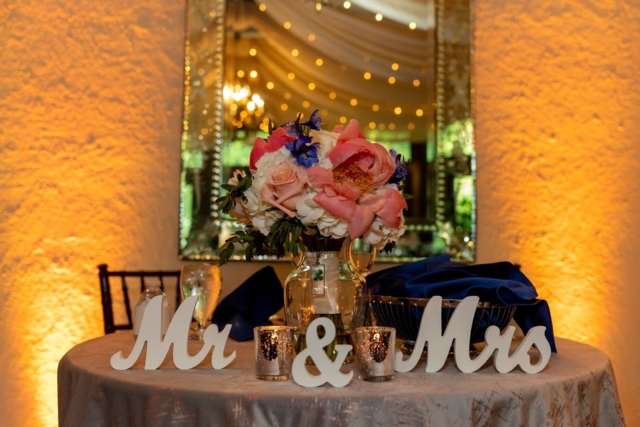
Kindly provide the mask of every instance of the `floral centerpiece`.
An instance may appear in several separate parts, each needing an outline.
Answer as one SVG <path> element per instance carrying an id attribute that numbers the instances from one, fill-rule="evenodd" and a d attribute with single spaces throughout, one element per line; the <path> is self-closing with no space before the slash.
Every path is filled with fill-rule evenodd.
<path id="1" fill-rule="evenodd" d="M 288 252 L 294 255 L 307 250 L 325 250 L 339 248 L 345 238 L 361 238 L 370 245 L 390 250 L 404 231 L 403 209 L 407 209 L 407 203 L 400 190 L 407 173 L 406 165 L 395 151 L 365 139 L 355 119 L 345 127 L 336 127 L 332 132 L 321 129 L 321 120 L 316 109 L 307 122 L 301 122 L 300 117 L 273 130 L 266 141 L 257 137 L 250 155 L 250 169 L 236 170 L 226 186 L 227 194 L 218 200 L 222 210 L 246 226 L 223 244 L 219 251 L 221 265 L 233 255 L 235 243 L 243 244 L 248 261 L 254 256 L 272 254 L 280 257 Z"/>
<path id="2" fill-rule="evenodd" d="M 236 244 L 244 245 L 247 261 L 255 255 L 275 255 L 279 257 L 289 253 L 300 261 L 284 283 L 286 323 L 297 330 L 296 351 L 304 347 L 307 326 L 316 316 L 328 316 L 336 326 L 336 339 L 326 349 L 328 356 L 335 358 L 335 344 L 352 344 L 351 336 L 355 328 L 364 322 L 366 307 L 360 297 L 364 291 L 364 278 L 351 262 L 350 249 L 342 250 L 343 243 L 361 238 L 372 246 L 391 250 L 404 231 L 403 211 L 408 206 L 400 190 L 407 173 L 407 168 L 400 155 L 378 144 L 366 140 L 355 120 L 330 132 L 321 129 L 321 120 L 316 110 L 305 123 L 299 118 L 272 130 L 267 139 L 257 138 L 250 156 L 250 167 L 244 170 L 236 170 L 226 186 L 227 194 L 218 200 L 223 211 L 245 226 L 221 246 L 219 252 L 221 265 L 234 254 Z"/>

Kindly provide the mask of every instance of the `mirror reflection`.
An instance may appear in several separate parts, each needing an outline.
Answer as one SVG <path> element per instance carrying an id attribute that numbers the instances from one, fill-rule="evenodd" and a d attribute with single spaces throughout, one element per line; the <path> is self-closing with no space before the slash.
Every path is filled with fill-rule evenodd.
<path id="1" fill-rule="evenodd" d="M 412 195 L 406 217 L 406 233 L 392 254 L 379 254 L 378 261 L 405 260 L 446 253 L 468 260 L 473 260 L 475 225 L 473 126 L 470 101 L 470 37 L 468 0 L 435 2 L 415 0 L 388 2 L 380 0 L 356 0 L 349 2 L 289 0 L 190 0 L 188 10 L 185 67 L 185 108 L 182 148 L 180 257 L 188 259 L 214 258 L 217 247 L 235 230 L 233 221 L 219 213 L 213 201 L 224 191 L 219 186 L 227 180 L 233 170 L 249 165 L 249 154 L 256 136 L 266 138 L 270 121 L 278 125 L 295 119 L 298 114 L 307 117 L 317 108 L 328 131 L 353 119 L 358 120 L 366 138 L 392 148 L 409 161 L 410 173 L 405 192 Z"/>

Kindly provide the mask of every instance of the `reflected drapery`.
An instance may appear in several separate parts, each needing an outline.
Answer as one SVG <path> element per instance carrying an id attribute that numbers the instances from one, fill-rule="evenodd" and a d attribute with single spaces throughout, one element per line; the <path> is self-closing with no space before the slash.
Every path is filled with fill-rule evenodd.
<path id="1" fill-rule="evenodd" d="M 388 0 L 351 0 L 351 3 L 368 11 L 374 13 L 379 13 L 383 15 L 384 19 L 390 19 L 401 24 L 408 25 L 415 22 L 417 28 L 421 30 L 427 30 L 435 28 L 435 10 L 432 0 L 396 0 L 392 2 Z"/>
<path id="2" fill-rule="evenodd" d="M 295 112 L 316 108 L 320 109 L 326 123 L 337 124 L 340 117 L 357 118 L 364 127 L 370 123 L 397 130 L 390 139 L 425 141 L 428 124 L 425 118 L 432 116 L 433 102 L 429 98 L 433 92 L 434 68 L 433 24 L 427 30 L 413 29 L 390 18 L 377 22 L 370 11 L 354 7 L 350 9 L 323 7 L 321 11 L 316 11 L 313 2 L 284 2 L 276 0 L 259 0 L 266 8 L 263 13 L 254 2 L 230 2 L 228 14 L 227 78 L 238 79 L 230 73 L 239 70 L 258 70 L 258 78 L 244 79 L 243 84 L 247 84 L 265 100 L 265 115 L 277 123 L 288 121 Z M 398 12 L 411 13 L 416 23 L 419 17 L 426 28 L 433 11 L 428 12 L 424 2 L 406 1 L 406 7 L 398 8 Z M 270 91 L 265 88 L 266 82 L 272 82 L 276 88 Z M 255 48 L 257 53 L 254 57 L 247 53 Z M 367 9 L 374 7 L 368 3 Z"/>

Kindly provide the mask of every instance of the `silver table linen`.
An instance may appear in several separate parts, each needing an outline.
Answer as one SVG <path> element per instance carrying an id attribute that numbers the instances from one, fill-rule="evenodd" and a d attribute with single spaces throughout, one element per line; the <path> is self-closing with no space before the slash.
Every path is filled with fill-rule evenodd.
<path id="1" fill-rule="evenodd" d="M 127 356 L 135 343 L 130 332 L 121 332 L 85 342 L 71 349 L 60 362 L 58 372 L 59 426 L 387 426 L 608 426 L 623 426 L 624 422 L 611 363 L 604 353 L 590 346 L 563 339 L 557 340 L 559 354 L 553 354 L 546 369 L 538 374 L 526 374 L 519 370 L 506 374 L 498 374 L 490 363 L 474 374 L 460 373 L 451 357 L 441 372 L 426 374 L 424 360 L 410 373 L 396 373 L 395 380 L 384 383 L 369 383 L 357 379 L 357 372 L 351 383 L 342 389 L 326 386 L 310 389 L 301 387 L 291 380 L 280 382 L 266 382 L 255 379 L 253 342 L 239 343 L 229 340 L 225 354 L 237 349 L 237 359 L 225 369 L 213 370 L 210 355 L 196 369 L 181 371 L 173 366 L 171 352 L 159 370 L 151 371 L 143 370 L 145 352 L 131 370 L 117 371 L 110 367 L 110 356 L 121 350 Z M 195 354 L 202 344 L 190 341 L 190 353 Z"/>

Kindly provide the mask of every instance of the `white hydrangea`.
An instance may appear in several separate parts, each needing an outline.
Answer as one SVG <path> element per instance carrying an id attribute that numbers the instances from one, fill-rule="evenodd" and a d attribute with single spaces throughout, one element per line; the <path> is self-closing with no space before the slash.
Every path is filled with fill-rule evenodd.
<path id="1" fill-rule="evenodd" d="M 348 222 L 343 219 L 334 217 L 329 214 L 325 212 L 325 213 L 318 221 L 317 225 L 320 232 L 323 236 L 327 237 L 331 237 L 335 239 L 339 239 L 344 238 L 348 236 Z"/>
<path id="2" fill-rule="evenodd" d="M 316 225 L 323 236 L 328 237 L 332 237 L 338 239 L 347 237 L 348 233 L 348 221 L 333 216 L 327 212 L 312 199 L 319 193 L 312 191 L 300 197 L 296 205 L 297 215 L 303 224 L 308 225 Z"/>
<path id="3" fill-rule="evenodd" d="M 254 228 L 258 229 L 263 235 L 267 236 L 269 232 L 272 225 L 281 218 L 283 217 L 284 213 L 279 210 L 265 210 L 258 213 L 252 218 L 251 222 Z"/>
<path id="4" fill-rule="evenodd" d="M 388 243 L 397 241 L 405 232 L 404 226 L 404 222 L 403 220 L 398 228 L 387 228 L 378 217 L 376 217 L 367 233 L 363 236 L 363 240 L 370 245 L 380 247 Z"/>
<path id="5" fill-rule="evenodd" d="M 325 214 L 325 210 L 312 199 L 319 193 L 311 191 L 299 198 L 296 204 L 297 215 L 303 224 L 308 225 L 315 225 L 321 217 Z"/>

